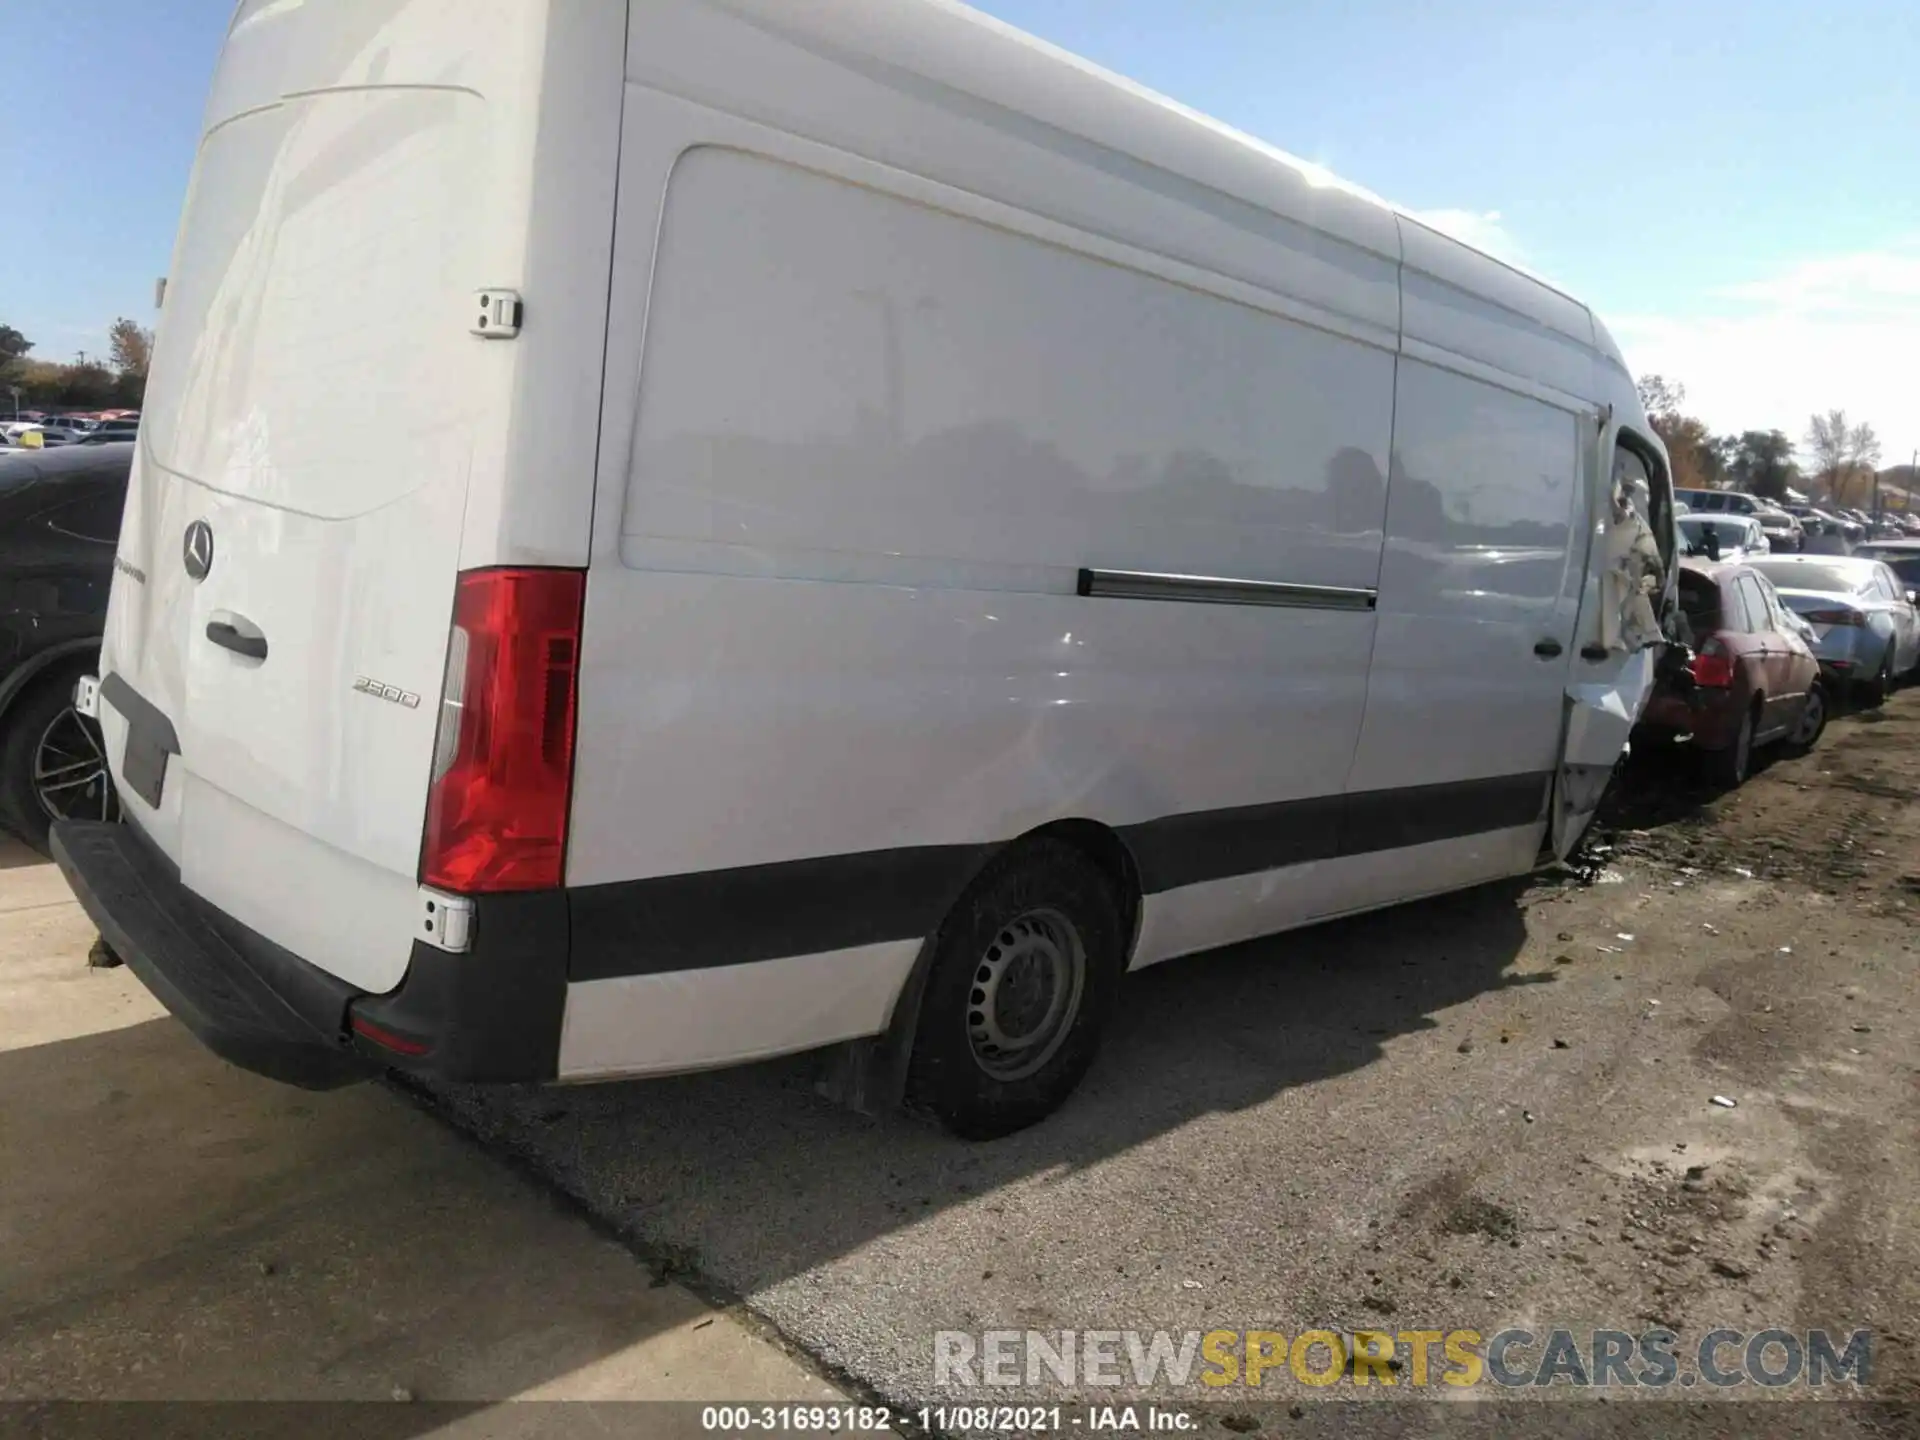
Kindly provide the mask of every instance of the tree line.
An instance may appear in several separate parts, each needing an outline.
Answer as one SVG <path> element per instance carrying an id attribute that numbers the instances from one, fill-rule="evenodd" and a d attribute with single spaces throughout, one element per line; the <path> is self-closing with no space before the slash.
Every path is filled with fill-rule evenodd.
<path id="1" fill-rule="evenodd" d="M 1883 449 L 1871 423 L 1853 421 L 1843 409 L 1812 415 L 1798 447 L 1783 430 L 1748 430 L 1736 435 L 1713 435 L 1699 419 L 1684 413 L 1686 387 L 1653 374 L 1638 381 L 1639 398 L 1652 426 L 1667 447 L 1675 487 L 1690 489 L 1731 488 L 1781 501 L 1789 488 L 1822 495 L 1841 507 L 1868 508 L 1874 503 L 1876 470 Z M 1797 455 L 1807 459 L 1804 470 Z"/>
<path id="2" fill-rule="evenodd" d="M 59 408 L 71 410 L 138 409 L 142 405 L 153 342 L 152 331 L 123 316 L 108 329 L 106 358 L 80 358 L 70 365 L 31 357 L 35 344 L 16 328 L 0 323 L 0 398 L 11 404 L 16 394 L 18 408 Z"/>

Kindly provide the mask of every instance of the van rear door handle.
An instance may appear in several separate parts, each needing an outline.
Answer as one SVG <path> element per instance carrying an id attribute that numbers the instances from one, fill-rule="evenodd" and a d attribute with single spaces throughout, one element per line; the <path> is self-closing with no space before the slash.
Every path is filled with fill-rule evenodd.
<path id="1" fill-rule="evenodd" d="M 1555 658 L 1562 654 L 1563 648 L 1560 642 L 1552 638 L 1540 640 L 1533 648 L 1535 655 L 1544 659 L 1550 659 Z"/>
<path id="2" fill-rule="evenodd" d="M 264 635 L 257 633 L 247 633 L 230 622 L 215 620 L 209 622 L 205 632 L 208 639 L 214 643 L 246 657 L 257 660 L 267 659 L 269 646 Z"/>

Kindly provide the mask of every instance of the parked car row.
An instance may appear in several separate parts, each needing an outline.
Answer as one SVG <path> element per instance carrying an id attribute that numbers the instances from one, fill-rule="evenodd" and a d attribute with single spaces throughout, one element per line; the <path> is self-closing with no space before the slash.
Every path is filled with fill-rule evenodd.
<path id="1" fill-rule="evenodd" d="M 1690 629 L 1691 663 L 1667 670 L 1641 718 L 1642 737 L 1687 742 L 1698 752 L 1709 779 L 1730 787 L 1745 781 L 1756 749 L 1778 741 L 1800 752 L 1813 747 L 1834 709 L 1850 696 L 1874 705 L 1884 700 L 1898 679 L 1920 678 L 1920 580 L 1903 577 L 1881 556 L 1745 555 L 1714 560 L 1690 556 L 1681 562 L 1678 597 Z M 1888 542 L 1906 545 L 1894 558 L 1920 574 L 1920 542 Z"/>
<path id="2" fill-rule="evenodd" d="M 1815 506 L 1797 501 L 1781 504 L 1745 491 L 1682 489 L 1675 492 L 1683 514 L 1753 520 L 1767 540 L 1767 553 L 1850 554 L 1856 546 L 1870 541 L 1920 538 L 1920 516 L 1891 510 L 1872 514 L 1854 509 Z M 1726 533 L 1718 535 L 1724 558 L 1736 558 L 1725 552 Z M 1743 541 L 1736 546 L 1743 553 L 1754 553 Z"/>
<path id="3" fill-rule="evenodd" d="M 52 416 L 29 414 L 0 427 L 0 453 L 16 448 L 56 448 L 69 445 L 96 445 L 130 441 L 138 434 L 139 412 L 110 412 L 103 415 L 74 415 Z"/>

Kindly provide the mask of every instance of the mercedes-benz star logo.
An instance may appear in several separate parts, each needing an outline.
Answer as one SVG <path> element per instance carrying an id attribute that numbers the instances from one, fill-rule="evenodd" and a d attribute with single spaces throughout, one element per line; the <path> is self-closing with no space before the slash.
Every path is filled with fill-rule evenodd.
<path id="1" fill-rule="evenodd" d="M 196 520 L 187 527 L 183 539 L 183 564 L 189 576 L 196 581 L 204 580 L 209 572 L 213 561 L 214 551 L 214 539 L 210 526 L 203 520 Z"/>

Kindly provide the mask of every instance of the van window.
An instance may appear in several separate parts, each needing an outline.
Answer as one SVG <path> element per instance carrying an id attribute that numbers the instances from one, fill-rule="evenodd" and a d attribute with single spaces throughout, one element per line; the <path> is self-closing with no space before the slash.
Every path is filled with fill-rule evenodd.
<path id="1" fill-rule="evenodd" d="M 464 319 L 476 275 L 472 251 L 487 193 L 476 158 L 487 134 L 483 99 L 458 90 L 375 86 L 300 97 L 222 124 L 205 138 L 190 185 L 158 353 L 147 397 L 146 437 L 154 461 L 215 490 L 325 518 L 345 518 L 377 508 L 468 464 L 476 361 Z M 352 396 L 352 434 L 366 444 L 343 451 L 339 415 L 322 397 Z"/>

